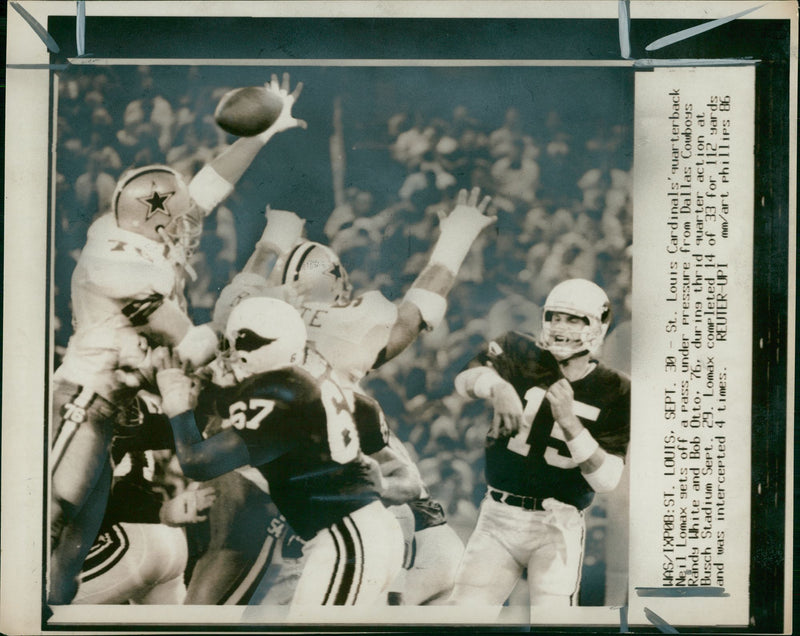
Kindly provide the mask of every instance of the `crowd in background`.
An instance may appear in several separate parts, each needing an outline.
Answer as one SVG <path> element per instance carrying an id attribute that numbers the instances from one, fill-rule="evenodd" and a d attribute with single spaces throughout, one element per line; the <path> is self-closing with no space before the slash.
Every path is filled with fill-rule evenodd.
<path id="1" fill-rule="evenodd" d="M 377 172 L 384 168 L 400 176 L 392 193 L 373 192 L 369 183 L 347 181 L 325 221 L 309 228 L 310 238 L 327 242 L 340 256 L 357 293 L 377 289 L 398 302 L 424 265 L 437 235 L 438 210 L 450 210 L 457 190 L 477 186 L 490 195 L 499 220 L 477 240 L 450 295 L 447 320 L 404 353 L 364 379 L 364 388 L 378 399 L 401 439 L 405 440 L 433 494 L 444 504 L 452 524 L 465 539 L 472 529 L 483 492 L 483 443 L 490 415 L 483 403 L 465 401 L 453 392 L 453 378 L 489 339 L 510 329 L 537 332 L 543 300 L 554 284 L 567 277 L 587 278 L 603 286 L 612 302 L 615 328 L 630 321 L 632 219 L 630 130 L 625 123 L 600 125 L 592 134 L 576 134 L 555 111 L 548 114 L 544 128 L 533 128 L 512 104 L 499 121 L 485 121 L 457 104 L 446 114 L 430 118 L 413 112 L 397 112 L 381 123 L 383 134 L 372 143 L 371 159 Z M 214 106 L 228 87 L 206 86 L 198 69 L 190 66 L 168 85 L 155 82 L 150 67 L 135 68 L 134 81 L 121 81 L 114 69 L 83 68 L 77 75 L 61 78 L 58 88 L 54 277 L 56 361 L 70 334 L 69 279 L 90 222 L 109 208 L 116 180 L 127 167 L 165 162 L 189 178 L 233 141 L 213 121 Z M 208 322 L 219 291 L 245 262 L 261 227 L 244 237 L 237 213 L 236 194 L 207 220 L 201 246 L 192 263 L 198 278 L 187 283 L 187 295 L 195 323 Z M 587 555 L 602 548 L 602 522 L 594 538 L 590 520 Z M 366 140 L 352 139 L 346 126 L 344 136 L 349 153 Z M 602 520 L 602 504 L 591 512 Z M 295 111 L 303 118 L 302 96 Z"/>

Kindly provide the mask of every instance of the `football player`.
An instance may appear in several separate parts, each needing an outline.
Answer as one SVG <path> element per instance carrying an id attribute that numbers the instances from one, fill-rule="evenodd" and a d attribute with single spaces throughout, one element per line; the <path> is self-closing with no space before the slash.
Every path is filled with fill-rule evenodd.
<path id="1" fill-rule="evenodd" d="M 270 128 L 258 136 L 239 139 L 204 168 L 187 185 L 179 174 L 167 166 L 150 165 L 122 174 L 112 198 L 112 209 L 93 223 L 72 277 L 71 296 L 74 330 L 62 363 L 53 376 L 52 422 L 50 429 L 50 561 L 48 603 L 69 604 L 77 587 L 76 577 L 102 521 L 112 479 L 108 453 L 117 411 L 130 400 L 143 373 L 148 371 L 148 344 L 162 343 L 174 346 L 181 358 L 197 366 L 214 356 L 218 337 L 208 325 L 194 326 L 187 314 L 183 286 L 188 256 L 198 243 L 204 217 L 226 198 L 258 152 L 277 132 L 306 124 L 292 116 L 291 109 L 303 85 L 299 84 L 290 94 L 288 74 L 280 85 L 275 75 L 267 88 L 283 100 L 283 110 Z"/>
<path id="2" fill-rule="evenodd" d="M 630 419 L 630 378 L 607 367 L 596 359 L 610 322 L 610 303 L 604 291 L 591 281 L 571 278 L 555 286 L 544 302 L 542 330 L 538 337 L 511 331 L 491 343 L 456 380 L 456 390 L 466 397 L 490 400 L 495 414 L 485 442 L 487 493 L 481 505 L 477 524 L 466 546 L 450 602 L 457 605 L 502 606 L 526 567 L 531 605 L 569 606 L 576 604 L 584 545 L 583 511 L 592 502 L 595 492 L 610 492 L 620 480 L 629 439 Z"/>
<path id="3" fill-rule="evenodd" d="M 214 491 L 210 488 L 198 488 L 195 483 L 172 499 L 165 501 L 163 494 L 155 489 L 152 481 L 154 466 L 152 452 L 147 451 L 126 453 L 113 469 L 115 478 L 101 530 L 84 562 L 73 604 L 181 604 L 185 595 L 184 572 L 187 565 L 187 541 L 183 527 L 207 519 L 202 513 L 214 502 Z"/>
<path id="4" fill-rule="evenodd" d="M 354 299 L 346 270 L 331 249 L 318 243 L 301 240 L 304 222 L 290 211 L 267 210 L 267 227 L 254 252 L 244 269 L 221 294 L 215 310 L 214 321 L 221 322 L 241 298 L 260 295 L 280 296 L 298 307 L 307 328 L 309 341 L 354 388 L 371 369 L 377 368 L 406 349 L 424 329 L 433 329 L 443 320 L 446 312 L 446 297 L 474 240 L 495 218 L 486 214 L 491 197 L 480 197 L 480 188 L 459 191 L 454 209 L 448 215 L 440 214 L 440 235 L 425 267 L 412 285 L 399 307 L 376 291 L 363 293 Z M 407 502 L 413 513 L 415 525 L 408 568 L 393 587 L 393 603 L 418 604 L 437 602 L 449 594 L 463 547 L 460 538 L 446 522 L 443 508 L 422 489 L 422 494 Z M 392 448 L 416 471 L 400 440 L 390 432 Z M 262 275 L 275 253 L 278 258 L 267 280 Z"/>
<path id="5" fill-rule="evenodd" d="M 306 350 L 306 327 L 296 310 L 285 302 L 269 298 L 247 298 L 233 308 L 225 331 L 230 348 L 230 367 L 238 383 L 215 399 L 224 419 L 221 431 L 203 440 L 193 414 L 197 388 L 171 355 L 160 355 L 157 379 L 164 411 L 170 418 L 178 458 L 186 477 L 204 481 L 245 465 L 257 468 L 267 482 L 273 500 L 290 525 L 306 543 L 305 564 L 290 607 L 333 605 L 370 605 L 382 597 L 403 563 L 403 540 L 400 525 L 380 501 L 385 482 L 377 462 L 363 453 L 356 423 L 357 411 L 366 409 L 376 421 L 380 419 L 376 406 L 344 387 L 326 361 Z"/>

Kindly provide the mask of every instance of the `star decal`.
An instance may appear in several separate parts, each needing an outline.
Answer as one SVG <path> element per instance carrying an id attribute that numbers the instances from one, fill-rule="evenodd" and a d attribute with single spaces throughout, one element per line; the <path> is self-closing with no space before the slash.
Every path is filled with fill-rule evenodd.
<path id="1" fill-rule="evenodd" d="M 340 265 L 338 263 L 334 265 L 333 266 L 331 270 L 330 269 L 331 272 L 337 280 L 341 278 L 342 278 L 342 274 Z"/>
<path id="2" fill-rule="evenodd" d="M 157 213 L 161 213 L 171 218 L 171 215 L 165 206 L 166 201 L 175 193 L 174 191 L 162 193 L 157 192 L 154 188 L 152 193 L 147 197 L 140 197 L 137 199 L 149 207 L 146 216 L 146 220 L 148 220 Z"/>

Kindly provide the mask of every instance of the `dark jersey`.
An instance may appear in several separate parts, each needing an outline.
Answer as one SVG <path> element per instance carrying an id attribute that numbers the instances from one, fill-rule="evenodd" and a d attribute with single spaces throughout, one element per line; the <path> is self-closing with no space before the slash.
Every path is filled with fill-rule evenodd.
<path id="1" fill-rule="evenodd" d="M 497 489 L 520 495 L 541 498 L 554 498 L 583 510 L 592 502 L 594 492 L 582 475 L 578 466 L 572 459 L 561 430 L 555 423 L 545 394 L 548 387 L 563 377 L 558 364 L 552 354 L 538 347 L 532 335 L 510 332 L 491 343 L 476 359 L 480 363 L 492 367 L 514 387 L 524 404 L 524 423 L 516 435 L 486 438 L 486 478 L 489 485 Z M 574 394 L 574 412 L 604 450 L 624 458 L 628 446 L 630 429 L 630 381 L 628 377 L 599 363 L 589 374 L 571 384 Z"/>
<path id="2" fill-rule="evenodd" d="M 217 397 L 217 410 L 223 418 L 221 427 L 235 429 L 248 448 L 252 466 L 258 469 L 269 483 L 271 497 L 292 528 L 305 540 L 312 538 L 320 529 L 328 527 L 348 514 L 379 498 L 362 457 L 355 413 L 379 422 L 379 415 L 373 412 L 373 405 L 363 400 L 357 402 L 352 392 L 343 390 L 326 368 L 317 377 L 298 367 L 288 367 L 256 375 L 229 389 L 221 391 Z M 273 456 L 277 448 L 279 455 L 267 461 L 267 453 Z"/>

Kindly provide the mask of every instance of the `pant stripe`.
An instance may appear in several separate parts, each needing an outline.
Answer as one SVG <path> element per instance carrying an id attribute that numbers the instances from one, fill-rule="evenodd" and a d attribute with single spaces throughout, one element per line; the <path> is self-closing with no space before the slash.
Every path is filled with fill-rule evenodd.
<path id="1" fill-rule="evenodd" d="M 357 602 L 363 579 L 365 563 L 364 547 L 363 540 L 357 526 L 350 517 L 345 517 L 343 521 L 347 526 L 351 526 L 351 535 L 354 539 L 356 544 L 356 550 L 354 567 L 357 569 L 357 581 L 351 603 L 354 604 Z"/>
<path id="2" fill-rule="evenodd" d="M 339 543 L 338 533 L 334 532 L 335 526 L 328 530 L 331 535 L 336 551 L 336 556 L 333 570 L 327 591 L 323 600 L 323 605 L 327 605 L 333 590 L 334 584 L 338 575 L 341 556 L 341 551 Z"/>
<path id="3" fill-rule="evenodd" d="M 80 575 L 80 581 L 89 581 L 105 573 L 117 564 L 122 558 L 128 550 L 130 546 L 130 542 L 128 537 L 121 525 L 115 523 L 109 532 L 104 534 L 109 538 L 109 542 L 103 544 L 101 548 L 93 551 L 84 562 L 83 569 Z"/>
<path id="4" fill-rule="evenodd" d="M 355 552 L 355 545 L 353 537 L 348 528 L 342 522 L 338 522 L 334 525 L 341 533 L 345 550 L 345 557 L 341 584 L 334 600 L 334 605 L 347 605 L 349 595 L 353 586 L 357 558 Z"/>
<path id="5" fill-rule="evenodd" d="M 577 577 L 574 591 L 570 596 L 570 606 L 574 606 L 578 605 L 579 600 L 578 596 L 579 594 L 581 581 L 583 561 L 585 554 L 585 536 L 586 530 L 584 525 L 581 531 L 580 547 L 581 552 L 580 553 L 579 563 L 577 573 Z"/>
<path id="6" fill-rule="evenodd" d="M 248 570 L 234 582 L 217 604 L 221 605 L 247 605 L 258 586 L 261 579 L 270 565 L 277 543 L 274 537 L 270 535 L 265 541 L 252 567 Z"/>

